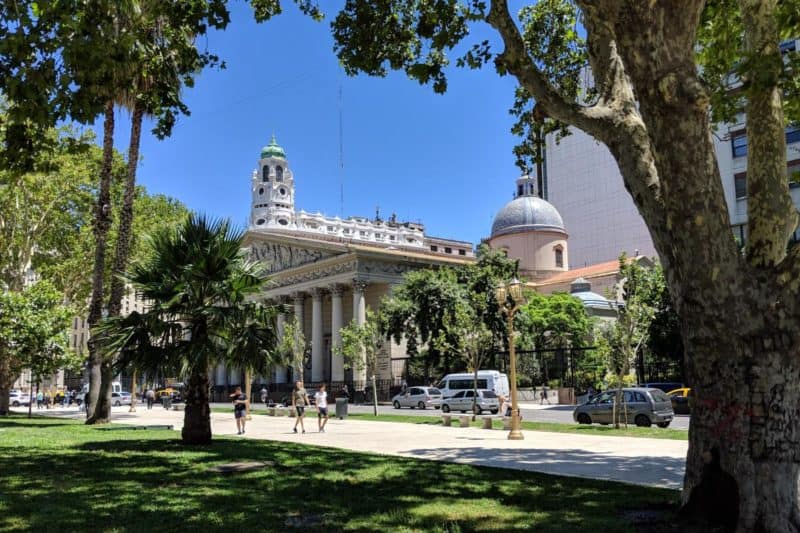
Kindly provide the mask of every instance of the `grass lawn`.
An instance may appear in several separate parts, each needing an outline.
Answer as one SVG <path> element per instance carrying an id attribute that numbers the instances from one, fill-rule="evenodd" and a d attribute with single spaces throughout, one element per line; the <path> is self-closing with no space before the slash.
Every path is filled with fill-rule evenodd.
<path id="1" fill-rule="evenodd" d="M 175 431 L 132 430 L 122 426 L 88 427 L 75 420 L 13 417 L 0 419 L 0 532 L 33 531 L 247 531 L 513 531 L 526 530 L 562 532 L 634 530 L 629 511 L 652 508 L 672 508 L 678 492 L 516 471 L 356 453 L 310 446 L 247 439 L 218 438 L 208 447 L 182 447 Z M 247 473 L 221 474 L 207 471 L 211 465 L 237 461 L 268 461 L 267 468 Z"/>
<path id="2" fill-rule="evenodd" d="M 673 430 L 654 427 L 648 428 L 642 428 L 631 425 L 627 428 L 616 429 L 612 426 L 570 424 L 546 422 L 533 422 L 522 420 L 522 429 L 528 431 L 538 431 L 592 435 L 616 436 L 681 440 L 688 441 L 688 432 L 684 430 Z M 357 414 L 349 414 L 348 417 L 360 420 L 370 420 L 435 425 L 442 425 L 441 416 L 390 415 L 375 415 L 359 413 Z M 502 421 L 498 419 L 493 421 L 493 428 L 502 430 Z M 479 417 L 472 425 L 478 428 L 483 424 Z M 456 417 L 461 413 L 451 413 Z"/>

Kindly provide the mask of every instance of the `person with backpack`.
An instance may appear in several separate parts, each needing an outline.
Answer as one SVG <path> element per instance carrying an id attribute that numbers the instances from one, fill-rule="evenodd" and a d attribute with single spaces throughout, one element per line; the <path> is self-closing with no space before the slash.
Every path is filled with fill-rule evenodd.
<path id="1" fill-rule="evenodd" d="M 241 387 L 236 387 L 235 392 L 230 396 L 233 400 L 234 404 L 234 412 L 237 428 L 237 434 L 241 435 L 245 434 L 246 411 L 248 400 L 246 395 L 242 391 Z"/>

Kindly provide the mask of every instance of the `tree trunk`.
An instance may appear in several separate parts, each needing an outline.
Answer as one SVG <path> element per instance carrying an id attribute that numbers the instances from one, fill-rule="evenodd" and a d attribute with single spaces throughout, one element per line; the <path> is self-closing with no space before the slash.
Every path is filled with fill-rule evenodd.
<path id="1" fill-rule="evenodd" d="M 11 386 L 7 385 L 7 380 L 0 377 L 0 416 L 7 416 L 10 412 L 10 387 Z"/>
<path id="2" fill-rule="evenodd" d="M 210 444 L 212 436 L 211 432 L 209 398 L 209 390 L 210 384 L 207 373 L 204 369 L 196 370 L 190 375 L 186 391 L 184 425 L 182 432 L 182 440 L 184 444 Z"/>
<path id="3" fill-rule="evenodd" d="M 96 328 L 102 318 L 103 312 L 105 261 L 107 242 L 107 234 L 111 224 L 111 209 L 110 186 L 113 157 L 114 103 L 110 101 L 105 105 L 103 147 L 103 161 L 99 181 L 99 188 L 94 220 L 95 254 L 92 278 L 92 291 L 89 308 L 88 321 L 90 329 Z M 85 398 L 87 418 L 87 424 L 95 423 L 94 414 L 101 390 L 102 372 L 102 364 L 103 358 L 95 337 L 90 336 L 88 343 L 89 357 L 89 390 Z"/>
<path id="4" fill-rule="evenodd" d="M 122 275 L 127 267 L 132 241 L 131 227 L 133 222 L 136 179 L 136 172 L 138 163 L 143 111 L 141 104 L 137 100 L 133 109 L 126 179 L 120 215 L 110 287 L 110 294 L 108 304 L 108 316 L 112 317 L 121 315 L 121 305 L 125 290 L 125 283 Z M 113 380 L 113 373 L 110 368 L 101 371 L 101 381 L 100 394 L 102 399 L 97 403 L 91 421 L 109 421 L 111 412 L 111 384 Z M 104 366 L 111 363 L 103 362 Z"/>
<path id="5" fill-rule="evenodd" d="M 13 384 L 14 379 L 12 375 L 10 362 L 6 356 L 0 356 L 0 416 L 7 416 L 10 411 L 10 389 Z"/>

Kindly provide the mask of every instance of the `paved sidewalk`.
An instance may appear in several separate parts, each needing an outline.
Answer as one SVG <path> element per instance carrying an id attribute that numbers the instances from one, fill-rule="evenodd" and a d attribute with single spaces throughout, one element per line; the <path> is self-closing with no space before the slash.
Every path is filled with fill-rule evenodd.
<path id="1" fill-rule="evenodd" d="M 312 411 L 306 419 L 307 434 L 292 433 L 294 418 L 255 415 L 247 425 L 247 434 L 241 437 L 300 443 L 365 452 L 441 461 L 509 468 L 561 475 L 610 480 L 675 489 L 682 485 L 687 445 L 686 441 L 526 431 L 524 441 L 508 441 L 506 431 L 346 419 L 342 421 L 331 418 L 326 433 L 317 433 L 316 415 Z M 166 411 L 157 407 L 150 411 L 139 407 L 136 413 L 128 413 L 128 406 L 113 409 L 113 422 L 137 424 L 172 424 L 177 430 L 182 427 L 184 413 L 180 411 Z M 212 430 L 215 435 L 230 435 L 237 437 L 233 414 L 212 413 Z M 39 412 L 51 416 L 81 416 L 75 410 Z"/>

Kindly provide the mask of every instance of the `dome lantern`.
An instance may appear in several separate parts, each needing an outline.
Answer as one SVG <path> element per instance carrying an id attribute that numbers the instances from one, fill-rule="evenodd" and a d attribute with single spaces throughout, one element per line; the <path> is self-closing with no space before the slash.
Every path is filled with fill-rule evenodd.
<path id="1" fill-rule="evenodd" d="M 275 135 L 273 134 L 270 143 L 266 146 L 262 148 L 261 153 L 261 158 L 264 159 L 271 157 L 275 158 L 286 159 L 286 155 L 284 150 L 281 146 L 277 144 Z"/>

